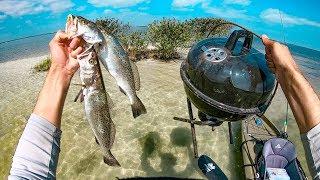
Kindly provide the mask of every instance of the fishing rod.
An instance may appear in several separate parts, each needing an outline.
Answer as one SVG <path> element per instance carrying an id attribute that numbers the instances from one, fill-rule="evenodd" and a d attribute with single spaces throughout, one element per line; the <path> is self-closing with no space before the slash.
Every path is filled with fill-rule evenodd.
<path id="1" fill-rule="evenodd" d="M 26 39 L 40 36 L 49 35 L 54 34 L 57 32 L 55 31 L 53 32 L 44 33 L 40 34 L 27 36 L 18 38 L 5 41 L 0 42 L 0 44 L 3 44 L 15 41 Z"/>
<path id="2" fill-rule="evenodd" d="M 286 137 L 287 135 L 288 119 L 289 109 L 289 104 L 287 99 L 286 104 L 286 117 L 284 122 L 283 133 Z M 281 13 L 279 9 L 278 11 L 281 23 L 282 29 L 283 40 L 283 44 L 286 44 L 285 31 L 284 27 L 283 18 Z"/>

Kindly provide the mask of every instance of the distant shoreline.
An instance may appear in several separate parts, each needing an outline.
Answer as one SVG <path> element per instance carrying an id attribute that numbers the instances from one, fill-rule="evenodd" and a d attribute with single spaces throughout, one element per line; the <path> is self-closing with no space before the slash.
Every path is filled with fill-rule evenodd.
<path id="1" fill-rule="evenodd" d="M 41 57 L 45 58 L 49 56 L 49 52 L 45 52 L 47 53 L 35 54 L 23 57 L 18 58 L 18 57 L 16 58 L 4 60 L 0 60 L 0 64 L 9 62 L 14 61 L 18 61 L 28 59 L 36 59 L 40 57 Z"/>

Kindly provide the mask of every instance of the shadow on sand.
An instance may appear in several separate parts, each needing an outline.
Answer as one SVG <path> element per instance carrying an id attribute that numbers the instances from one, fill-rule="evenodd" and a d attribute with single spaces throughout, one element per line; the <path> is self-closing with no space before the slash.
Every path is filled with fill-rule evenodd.
<path id="1" fill-rule="evenodd" d="M 89 174 L 93 171 L 95 167 L 97 167 L 100 162 L 101 162 L 102 158 L 102 157 L 97 156 L 96 152 L 91 152 L 91 153 L 85 156 L 84 158 L 80 159 L 80 161 L 75 164 L 74 169 L 75 173 L 78 174 L 82 173 Z"/>
<path id="2" fill-rule="evenodd" d="M 185 147 L 187 150 L 189 159 L 188 164 L 185 165 L 185 169 L 178 172 L 174 169 L 177 164 L 178 157 L 171 153 L 164 150 L 163 144 L 159 132 L 150 132 L 140 139 L 140 143 L 142 147 L 143 152 L 141 156 L 140 155 L 141 160 L 141 164 L 142 170 L 146 172 L 147 176 L 160 177 L 168 176 L 173 177 L 184 177 L 186 178 L 192 175 L 197 168 L 196 160 L 193 157 L 191 145 L 192 142 L 190 129 L 185 128 L 179 128 L 172 129 L 170 136 L 170 148 L 181 147 Z M 160 158 L 160 165 L 155 165 L 150 163 L 149 158 L 154 158 L 156 157 Z M 158 166 L 160 168 L 154 168 Z"/>

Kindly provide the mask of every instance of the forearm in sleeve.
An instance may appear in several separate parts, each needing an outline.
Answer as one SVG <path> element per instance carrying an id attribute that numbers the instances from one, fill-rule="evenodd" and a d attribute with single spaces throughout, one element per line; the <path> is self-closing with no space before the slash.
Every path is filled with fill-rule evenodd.
<path id="1" fill-rule="evenodd" d="M 301 134 L 301 139 L 305 150 L 305 154 L 308 164 L 309 169 L 312 176 L 312 179 L 320 179 L 320 124 L 319 124 L 313 128 L 308 132 L 304 134 Z"/>
<path id="2" fill-rule="evenodd" d="M 13 159 L 12 165 L 8 179 L 55 179 L 56 175 L 56 171 L 60 149 L 61 130 L 57 128 L 45 119 L 39 116 L 32 114 L 29 119 L 22 135 L 17 146 Z"/>

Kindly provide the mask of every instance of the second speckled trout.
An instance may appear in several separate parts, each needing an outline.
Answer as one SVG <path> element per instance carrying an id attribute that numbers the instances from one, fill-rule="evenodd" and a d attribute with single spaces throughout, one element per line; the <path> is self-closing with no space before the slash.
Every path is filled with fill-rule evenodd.
<path id="1" fill-rule="evenodd" d="M 96 138 L 97 143 L 99 144 L 104 154 L 104 162 L 111 166 L 120 166 L 119 162 L 116 159 L 112 154 L 110 150 L 114 142 L 116 131 L 115 126 L 110 116 L 109 109 L 108 98 L 108 94 L 106 93 L 98 60 L 93 48 L 93 46 L 91 46 L 77 58 L 79 62 L 80 68 L 80 78 L 82 82 L 83 86 L 83 91 L 85 111 L 86 117 Z"/>
<path id="2" fill-rule="evenodd" d="M 139 98 L 136 93 L 140 88 L 140 79 L 138 69 L 134 63 L 130 61 L 127 54 L 116 37 L 102 33 L 105 41 L 103 45 L 98 47 L 98 51 L 99 51 L 98 55 L 99 59 L 112 76 L 114 77 L 119 87 L 120 91 L 127 95 L 131 104 L 132 111 L 134 118 L 138 117 L 139 115 L 147 113 L 145 106 Z"/>

